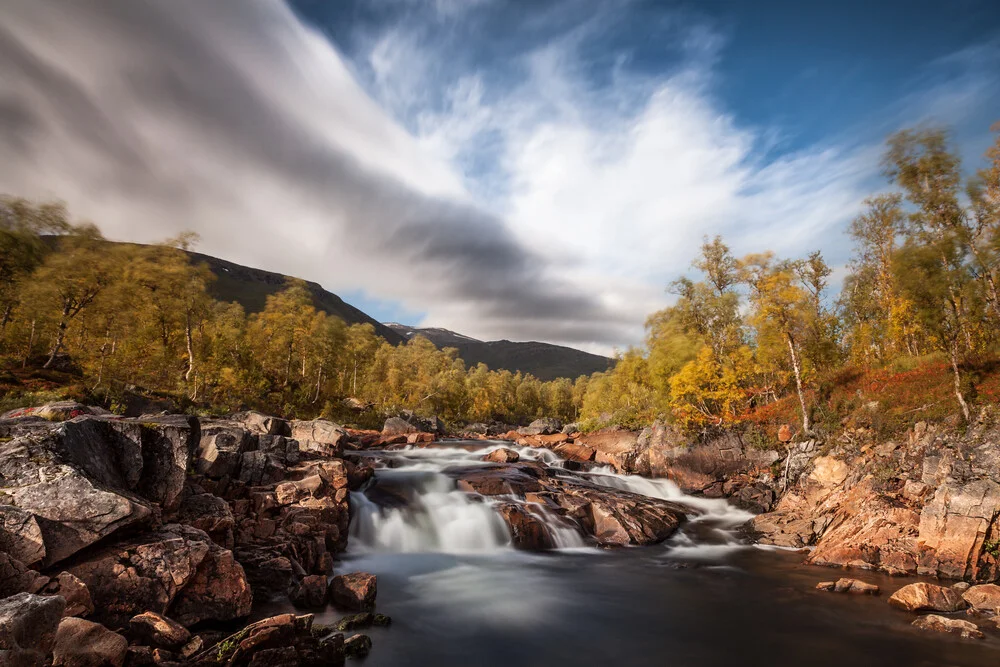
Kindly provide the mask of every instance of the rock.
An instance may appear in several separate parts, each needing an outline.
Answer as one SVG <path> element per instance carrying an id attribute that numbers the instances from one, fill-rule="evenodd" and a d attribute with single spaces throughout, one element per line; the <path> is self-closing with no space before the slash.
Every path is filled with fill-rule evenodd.
<path id="1" fill-rule="evenodd" d="M 109 630 L 100 624 L 78 618 L 68 617 L 59 624 L 53 654 L 53 667 L 123 667 L 129 643 L 123 636 Z"/>
<path id="2" fill-rule="evenodd" d="M 248 667 L 300 667 L 301 663 L 299 659 L 299 655 L 294 647 L 289 646 L 259 650 L 254 654 L 249 663 Z"/>
<path id="3" fill-rule="evenodd" d="M 982 613 L 1000 614 L 1000 586 L 993 584 L 973 585 L 962 593 L 962 597 L 974 611 Z"/>
<path id="4" fill-rule="evenodd" d="M 75 576 L 68 572 L 62 572 L 42 589 L 42 594 L 47 595 L 60 596 L 66 600 L 66 608 L 63 616 L 87 616 L 93 613 L 95 608 L 88 588 L 85 583 Z"/>
<path id="5" fill-rule="evenodd" d="M 577 422 L 573 422 L 564 425 L 562 429 L 562 434 L 571 435 L 580 432 L 580 426 Z"/>
<path id="6" fill-rule="evenodd" d="M 193 527 L 206 532 L 218 546 L 231 549 L 234 544 L 234 537 L 235 519 L 229 503 L 223 499 L 209 493 L 198 493 L 187 496 L 182 500 L 175 517 L 176 521 Z"/>
<path id="7" fill-rule="evenodd" d="M 510 494 L 524 496 L 526 492 L 539 491 L 543 488 L 535 475 L 531 474 L 534 470 L 529 464 L 517 464 L 465 467 L 453 467 L 444 472 L 458 479 L 457 488 L 462 491 L 478 493 L 485 496 L 506 495 Z"/>
<path id="8" fill-rule="evenodd" d="M 24 593 L 19 594 L 0 600 L 0 664 L 23 665 L 43 665 L 47 657 L 52 651 L 65 607 L 65 601 L 58 597 L 46 597 Z"/>
<path id="9" fill-rule="evenodd" d="M 950 587 L 964 594 L 964 592 L 968 590 L 971 586 L 968 582 L 961 581 L 963 582 L 957 582 Z"/>
<path id="10" fill-rule="evenodd" d="M 918 573 L 957 579 L 976 579 L 978 574 L 978 562 L 984 536 L 1000 510 L 1000 485 L 988 478 L 963 483 L 946 481 L 938 487 L 932 498 L 923 508 L 920 514 L 919 531 L 920 550 Z M 934 456 L 925 459 L 925 467 L 931 467 Z"/>
<path id="11" fill-rule="evenodd" d="M 533 421 L 529 426 L 518 429 L 518 433 L 522 435 L 549 435 L 561 432 L 562 424 L 558 419 L 550 418 L 543 418 Z"/>
<path id="12" fill-rule="evenodd" d="M 834 592 L 841 593 L 876 595 L 881 591 L 877 585 L 867 583 L 856 579 L 846 578 L 841 578 L 834 585 Z"/>
<path id="13" fill-rule="evenodd" d="M 344 444 L 349 437 L 347 431 L 340 426 L 327 420 L 318 419 L 309 421 L 297 420 L 291 422 L 291 437 L 298 441 L 301 450 L 318 456 L 329 457 L 341 456 Z"/>
<path id="14" fill-rule="evenodd" d="M 400 417 L 389 417 L 384 423 L 382 431 L 383 436 L 395 436 L 418 432 L 419 429 Z"/>
<path id="15" fill-rule="evenodd" d="M 789 424 L 785 423 L 780 426 L 777 434 L 779 442 L 786 443 L 790 442 L 792 440 L 793 434 L 792 428 Z"/>
<path id="16" fill-rule="evenodd" d="M 357 634 L 344 641 L 344 653 L 347 657 L 358 658 L 363 658 L 370 653 L 372 646 L 372 641 L 367 635 Z"/>
<path id="17" fill-rule="evenodd" d="M 131 618 L 128 625 L 131 634 L 142 643 L 161 648 L 176 649 L 187 643 L 191 638 L 190 632 L 184 627 L 175 621 L 154 612 L 145 612 Z"/>
<path id="18" fill-rule="evenodd" d="M 533 551 L 547 550 L 556 546 L 544 522 L 537 516 L 528 511 L 522 506 L 512 503 L 502 503 L 493 508 L 504 518 L 510 532 L 513 546 L 518 549 Z"/>
<path id="19" fill-rule="evenodd" d="M 225 622 L 246 617 L 250 614 L 253 600 L 252 591 L 243 568 L 235 559 L 233 552 L 210 542 L 208 553 L 198 566 L 194 576 L 179 593 L 170 609 L 171 617 L 186 626 L 207 621 Z"/>
<path id="20" fill-rule="evenodd" d="M 253 411 L 247 411 L 245 412 L 237 413 L 230 416 L 230 420 L 241 424 L 253 433 L 260 435 L 273 435 L 288 436 L 291 434 L 288 422 L 285 420 Z"/>
<path id="21" fill-rule="evenodd" d="M 930 611 L 951 612 L 960 611 L 966 607 L 966 603 L 963 599 L 961 594 L 956 590 L 922 582 L 918 582 L 903 587 L 895 592 L 888 600 L 889 604 L 908 611 Z"/>
<path id="22" fill-rule="evenodd" d="M 814 468 L 809 477 L 824 486 L 836 486 L 842 484 L 849 474 L 849 469 L 846 463 L 831 456 L 823 456 L 815 459 L 814 464 Z"/>
<path id="23" fill-rule="evenodd" d="M 591 448 L 581 444 L 564 442 L 556 445 L 553 449 L 556 453 L 566 459 L 574 461 L 585 462 L 594 461 L 597 452 Z"/>
<path id="24" fill-rule="evenodd" d="M 336 631 L 343 632 L 369 627 L 374 624 L 375 616 L 369 611 L 350 615 L 339 620 L 334 627 Z"/>
<path id="25" fill-rule="evenodd" d="M 834 592 L 836 587 L 836 582 L 830 581 L 824 581 L 817 584 L 815 588 L 818 590 L 830 592 Z"/>
<path id="26" fill-rule="evenodd" d="M 313 608 L 319 608 L 326 605 L 327 597 L 327 581 L 326 576 L 320 575 L 309 575 L 299 581 L 292 584 L 289 593 L 289 599 L 296 607 Z"/>
<path id="27" fill-rule="evenodd" d="M 10 505 L 0 504 L 0 551 L 28 566 L 41 562 L 46 554 L 42 533 L 34 515 L 22 509 Z"/>
<path id="28" fill-rule="evenodd" d="M 257 448 L 257 437 L 241 424 L 236 422 L 217 420 L 206 420 L 202 422 L 201 435 L 194 459 L 194 472 L 215 479 L 236 476 L 244 453 Z"/>
<path id="29" fill-rule="evenodd" d="M 38 572 L 30 569 L 19 561 L 0 551 L 0 598 L 12 596 L 22 592 L 37 593 L 49 582 L 49 578 L 42 575 Z"/>
<path id="30" fill-rule="evenodd" d="M 107 416 L 112 415 L 109 411 L 99 407 L 86 405 L 73 401 L 58 401 L 35 407 L 20 408 L 9 411 L 3 414 L 2 419 L 11 419 L 30 416 L 53 422 L 60 422 L 69 420 L 79 416 L 86 415 Z"/>
<path id="31" fill-rule="evenodd" d="M 69 571 L 87 584 L 96 607 L 94 618 L 113 627 L 124 626 L 134 615 L 147 611 L 165 614 L 186 626 L 205 620 L 227 621 L 246 616 L 250 611 L 251 593 L 242 568 L 234 559 L 232 552 L 218 546 L 202 531 L 186 526 L 170 524 L 155 532 L 127 541 L 105 547 L 70 567 Z"/>
<path id="32" fill-rule="evenodd" d="M 27 530 L 18 537 L 21 543 L 30 542 L 37 526 L 45 545 L 43 565 L 49 566 L 60 561 L 124 528 L 144 524 L 153 517 L 152 506 L 115 483 L 135 486 L 139 479 L 136 466 L 141 466 L 141 453 L 137 448 L 132 452 L 133 460 L 127 465 L 129 478 L 123 480 L 124 472 L 112 466 L 114 461 L 120 461 L 120 454 L 106 449 L 92 452 L 94 466 L 108 468 L 103 482 L 91 479 L 90 473 L 63 453 L 63 426 L 46 436 L 17 438 L 0 444 L 0 497 L 9 498 L 18 508 L 33 515 L 36 521 L 19 524 Z M 89 456 L 84 452 L 79 457 Z"/>
<path id="33" fill-rule="evenodd" d="M 335 576 L 329 584 L 329 597 L 333 604 L 343 609 L 363 611 L 373 609 L 377 593 L 377 579 L 375 575 L 361 572 L 356 572 L 347 574 Z"/>
<path id="34" fill-rule="evenodd" d="M 969 639 L 981 639 L 985 637 L 976 625 L 968 621 L 959 619 L 954 619 L 932 614 L 930 615 L 922 616 L 913 621 L 912 625 L 922 630 L 945 633 L 959 634 L 962 638 Z"/>
<path id="35" fill-rule="evenodd" d="M 516 462 L 520 459 L 518 452 L 507 448 L 499 448 L 489 453 L 482 457 L 482 460 L 499 463 L 512 463 Z"/>

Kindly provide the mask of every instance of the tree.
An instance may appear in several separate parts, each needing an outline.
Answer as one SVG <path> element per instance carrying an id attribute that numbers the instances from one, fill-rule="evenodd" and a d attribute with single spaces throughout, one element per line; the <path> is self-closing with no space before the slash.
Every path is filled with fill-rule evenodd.
<path id="1" fill-rule="evenodd" d="M 799 265 L 791 262 L 776 262 L 771 253 L 748 255 L 741 263 L 741 269 L 744 280 L 750 288 L 750 301 L 753 311 L 753 318 L 758 334 L 758 346 L 762 345 L 770 333 L 775 334 L 782 339 L 787 350 L 801 411 L 803 433 L 811 433 L 811 421 L 804 390 L 803 341 L 807 339 L 813 323 L 817 319 L 816 303 L 807 290 L 797 284 L 796 270 Z"/>

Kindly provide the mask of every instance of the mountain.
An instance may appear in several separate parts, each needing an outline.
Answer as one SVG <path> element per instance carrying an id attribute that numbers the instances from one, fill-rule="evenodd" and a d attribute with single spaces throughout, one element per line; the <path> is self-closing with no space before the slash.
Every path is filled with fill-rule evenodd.
<path id="1" fill-rule="evenodd" d="M 207 264 L 216 277 L 209 290 L 214 298 L 227 302 L 234 301 L 240 303 L 248 313 L 259 312 L 264 309 L 267 297 L 286 288 L 291 278 L 281 274 L 248 267 L 197 252 L 188 252 L 194 262 Z M 328 314 L 339 317 L 349 324 L 368 323 L 373 324 L 376 334 L 396 346 L 407 339 L 314 282 L 305 282 L 312 297 L 314 307 Z"/>
<path id="2" fill-rule="evenodd" d="M 406 339 L 419 335 L 425 337 L 439 348 L 452 347 L 459 349 L 459 355 L 469 367 L 483 362 L 492 370 L 506 369 L 515 372 L 529 373 L 541 380 L 547 381 L 561 377 L 574 379 L 579 376 L 607 370 L 612 363 L 611 359 L 572 348 L 541 342 L 481 341 L 443 328 L 418 328 L 392 322 L 384 325 Z"/>

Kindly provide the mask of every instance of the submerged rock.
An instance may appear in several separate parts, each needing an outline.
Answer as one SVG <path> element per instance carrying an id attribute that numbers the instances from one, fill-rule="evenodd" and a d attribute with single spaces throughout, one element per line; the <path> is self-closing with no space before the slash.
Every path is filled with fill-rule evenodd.
<path id="1" fill-rule="evenodd" d="M 817 589 L 831 592 L 857 594 L 878 595 L 881 589 L 876 585 L 867 583 L 856 579 L 846 578 L 842 578 L 834 582 L 820 582 L 816 587 Z"/>
<path id="2" fill-rule="evenodd" d="M 937 615 L 929 614 L 931 615 L 922 616 L 913 621 L 912 625 L 923 630 L 935 632 L 957 634 L 966 639 L 980 639 L 985 638 L 983 634 L 974 623 L 960 619 L 949 618 Z"/>

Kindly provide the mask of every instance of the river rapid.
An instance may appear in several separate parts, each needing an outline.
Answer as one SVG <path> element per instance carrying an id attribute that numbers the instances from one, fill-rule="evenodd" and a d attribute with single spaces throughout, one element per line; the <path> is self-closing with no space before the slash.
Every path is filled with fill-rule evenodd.
<path id="1" fill-rule="evenodd" d="M 454 441 L 416 448 L 362 454 L 376 465 L 375 481 L 353 495 L 350 544 L 336 571 L 368 571 L 379 576 L 377 610 L 393 617 L 392 627 L 367 630 L 375 642 L 366 667 L 413 665 L 455 666 L 572 665 L 730 666 L 735 665 L 921 665 L 996 665 L 1000 660 L 1000 637 L 981 622 L 988 638 L 977 642 L 946 635 L 928 635 L 909 626 L 914 616 L 890 607 L 884 602 L 891 592 L 912 580 L 862 572 L 852 575 L 883 587 L 881 597 L 837 595 L 813 590 L 817 581 L 836 579 L 842 572 L 801 564 L 802 555 L 747 545 L 738 532 L 750 515 L 721 500 L 685 496 L 671 481 L 619 475 L 608 469 L 573 471 L 555 453 L 544 449 L 517 449 L 522 460 L 538 460 L 568 476 L 583 476 L 592 483 L 680 503 L 690 508 L 689 519 L 670 540 L 655 546 L 603 550 L 589 544 L 572 524 L 553 513 L 543 517 L 558 549 L 540 554 L 514 550 L 505 522 L 491 505 L 499 500 L 457 490 L 455 481 L 444 472 L 450 467 L 476 465 L 486 453 L 509 444 L 484 441 Z M 342 615 L 331 608 L 317 615 L 316 623 L 332 623 Z M 259 612 L 278 613 L 288 606 L 270 604 Z"/>

